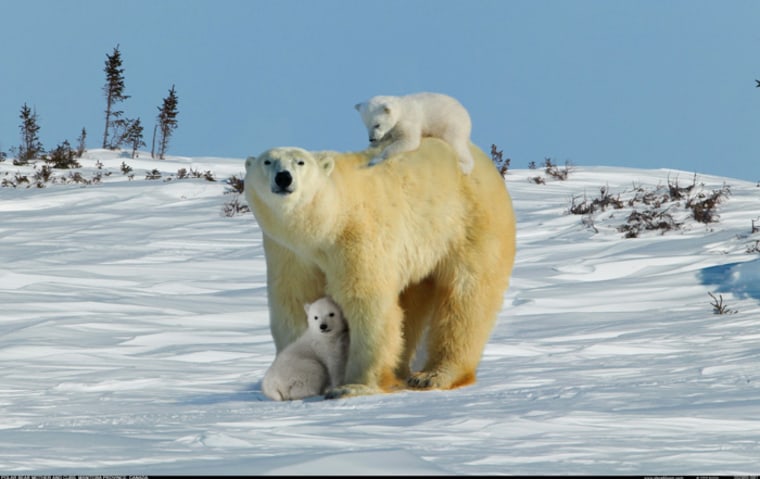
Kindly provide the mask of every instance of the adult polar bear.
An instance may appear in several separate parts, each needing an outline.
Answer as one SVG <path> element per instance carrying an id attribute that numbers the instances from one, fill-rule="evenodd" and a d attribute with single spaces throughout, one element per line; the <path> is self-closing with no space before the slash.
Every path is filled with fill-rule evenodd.
<path id="1" fill-rule="evenodd" d="M 368 168 L 368 163 L 383 145 L 359 153 L 311 152 L 295 147 L 274 148 L 246 160 L 245 196 L 262 230 L 266 261 L 271 330 L 278 352 L 304 332 L 302 305 L 328 294 L 341 306 L 349 324 L 350 344 L 344 384 L 327 392 L 328 399 L 395 390 L 404 380 L 409 387 L 421 389 L 449 389 L 473 383 L 481 356 L 496 320 L 511 273 L 515 255 L 516 229 L 511 200 L 502 178 L 486 153 L 471 145 L 475 166 L 470 175 L 462 175 L 454 149 L 440 139 L 425 138 L 419 149 L 404 153 Z M 427 360 L 421 371 L 412 372 L 410 366 L 418 343 L 427 327 Z"/>

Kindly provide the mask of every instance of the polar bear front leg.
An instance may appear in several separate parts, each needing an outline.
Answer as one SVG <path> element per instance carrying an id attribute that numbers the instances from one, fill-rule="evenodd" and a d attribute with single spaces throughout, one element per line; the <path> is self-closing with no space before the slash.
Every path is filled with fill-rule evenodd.
<path id="1" fill-rule="evenodd" d="M 401 385 L 394 372 L 402 349 L 402 339 L 401 326 L 403 319 L 403 312 L 398 303 L 398 294 L 396 293 L 385 298 L 372 297 L 366 298 L 343 299 L 336 294 L 332 294 L 342 308 L 349 324 L 350 343 L 344 381 L 342 385 L 328 390 L 325 396 L 328 399 L 373 394 L 389 391 Z"/>
<path id="2" fill-rule="evenodd" d="M 263 242 L 267 267 L 267 284 L 268 304 L 270 316 L 270 330 L 278 353 L 300 336 L 307 327 L 307 323 L 304 318 L 303 303 L 310 302 L 324 295 L 325 287 L 325 277 L 316 267 L 301 260 L 297 255 L 264 234 Z"/>

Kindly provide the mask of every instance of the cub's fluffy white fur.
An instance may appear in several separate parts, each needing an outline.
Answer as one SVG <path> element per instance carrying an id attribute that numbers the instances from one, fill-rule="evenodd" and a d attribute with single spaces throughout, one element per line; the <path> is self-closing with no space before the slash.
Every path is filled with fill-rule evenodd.
<path id="1" fill-rule="evenodd" d="M 457 153 L 462 171 L 468 175 L 473 169 L 474 161 L 469 149 L 469 144 L 471 129 L 471 120 L 468 112 L 460 102 L 445 94 L 423 92 L 404 96 L 375 96 L 366 101 L 355 105 L 367 129 L 370 143 L 374 145 L 382 140 L 392 141 L 370 164 L 374 165 L 395 154 L 414 150 L 419 148 L 422 136 L 437 137 L 449 143 Z"/>
<path id="2" fill-rule="evenodd" d="M 307 316 L 308 328 L 299 338 L 280 352 L 266 373 L 262 383 L 262 391 L 268 397 L 274 400 L 294 400 L 324 394 L 326 390 L 342 384 L 344 376 L 349 342 L 348 327 L 340 308 L 330 297 L 324 297 L 304 306 Z"/>

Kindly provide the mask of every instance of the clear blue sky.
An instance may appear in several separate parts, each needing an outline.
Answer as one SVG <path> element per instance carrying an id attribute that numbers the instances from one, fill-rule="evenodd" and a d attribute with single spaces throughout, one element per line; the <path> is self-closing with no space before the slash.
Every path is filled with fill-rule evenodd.
<path id="1" fill-rule="evenodd" d="M 40 138 L 48 151 L 67 138 L 74 145 L 82 127 L 87 128 L 90 149 L 101 145 L 104 122 L 104 61 L 118 43 L 122 54 L 128 100 L 119 105 L 128 118 L 141 117 L 148 145 L 158 107 L 174 83 L 179 99 L 179 125 L 169 145 L 169 155 L 243 157 L 274 146 L 294 145 L 312 149 L 357 150 L 366 146 L 366 133 L 353 104 L 373 95 L 436 91 L 456 96 L 469 109 L 473 122 L 472 140 L 487 152 L 495 142 L 517 169 L 550 157 L 561 164 L 672 168 L 760 181 L 760 88 L 755 88 L 755 78 L 760 79 L 760 1 L 754 0 L 457 0 L 275 0 L 127 0 L 0 0 L 0 151 L 20 144 L 19 111 L 25 102 L 39 114 Z"/>

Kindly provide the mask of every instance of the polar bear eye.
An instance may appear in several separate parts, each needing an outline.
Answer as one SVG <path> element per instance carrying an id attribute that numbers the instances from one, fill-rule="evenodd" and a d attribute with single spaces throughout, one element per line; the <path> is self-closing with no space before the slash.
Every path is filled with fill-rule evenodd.
<path id="1" fill-rule="evenodd" d="M 318 316 L 314 316 L 314 320 L 318 320 L 320 318 Z"/>
<path id="2" fill-rule="evenodd" d="M 329 314 L 330 317 L 334 317 L 335 315 L 336 314 L 332 312 L 330 313 Z"/>
<path id="3" fill-rule="evenodd" d="M 265 160 L 264 163 L 266 165 L 271 165 L 271 161 L 269 160 Z"/>
<path id="4" fill-rule="evenodd" d="M 376 130 L 380 128 L 380 124 L 376 124 L 372 127 Z"/>
<path id="5" fill-rule="evenodd" d="M 300 160 L 296 163 L 300 166 L 302 166 L 306 163 L 302 160 Z"/>

